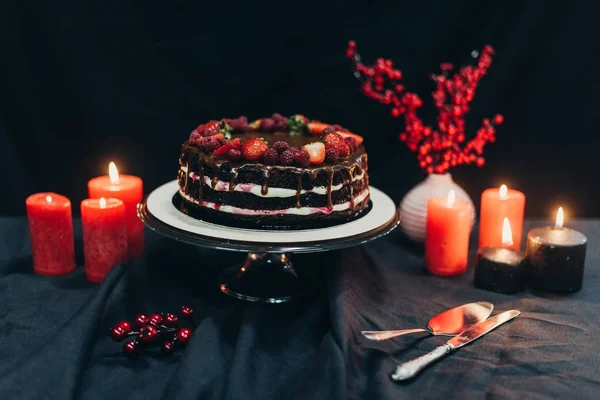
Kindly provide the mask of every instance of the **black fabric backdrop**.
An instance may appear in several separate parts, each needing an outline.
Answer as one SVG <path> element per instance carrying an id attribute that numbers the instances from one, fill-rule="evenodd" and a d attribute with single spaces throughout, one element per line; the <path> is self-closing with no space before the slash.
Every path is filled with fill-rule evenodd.
<path id="1" fill-rule="evenodd" d="M 240 262 L 243 254 L 202 250 L 151 234 L 145 254 L 128 265 L 117 265 L 100 286 L 86 282 L 80 257 L 77 270 L 62 278 L 33 275 L 26 218 L 0 218 L 0 398 L 5 399 L 263 399 L 497 399 L 597 399 L 600 392 L 599 328 L 600 308 L 600 255 L 597 238 L 600 233 L 600 220 L 569 223 L 590 238 L 584 285 L 580 292 L 564 296 L 529 291 L 516 295 L 501 295 L 472 287 L 473 268 L 464 275 L 452 278 L 435 277 L 424 272 L 422 257 L 406 248 L 397 232 L 366 245 L 342 251 L 294 257 L 298 269 L 314 271 L 320 283 L 320 293 L 301 301 L 277 305 L 252 304 L 227 297 L 217 290 L 217 277 L 222 268 Z M 495 303 L 495 312 L 516 308 L 523 314 L 425 370 L 414 382 L 398 386 L 388 378 L 396 364 L 422 355 L 448 340 L 442 337 L 406 336 L 387 342 L 368 342 L 358 334 L 363 329 L 423 327 L 432 315 L 459 304 L 485 300 Z M 130 361 L 120 352 L 122 344 L 113 342 L 108 335 L 111 326 L 122 319 L 132 320 L 137 313 L 177 311 L 182 303 L 194 307 L 197 327 L 186 350 L 164 359 L 155 351 Z M 525 224 L 527 229 L 543 223 L 539 221 Z"/>
<path id="2" fill-rule="evenodd" d="M 85 197 L 88 178 L 105 173 L 109 160 L 115 160 L 124 172 L 143 176 L 148 191 L 175 177 L 179 145 L 199 122 L 243 114 L 253 118 L 279 112 L 284 114 L 303 113 L 315 119 L 337 122 L 367 137 L 372 181 L 398 201 L 409 188 L 424 178 L 413 155 L 397 140 L 401 121 L 390 118 L 388 109 L 361 96 L 343 53 L 348 39 L 356 39 L 367 61 L 383 55 L 394 59 L 405 75 L 404 83 L 428 101 L 432 86 L 427 77 L 443 60 L 460 64 L 469 62 L 471 50 L 490 43 L 498 50 L 492 68 L 481 84 L 467 122 L 472 133 L 482 118 L 500 112 L 506 115 L 506 124 L 499 129 L 498 142 L 488 148 L 486 168 L 467 167 L 454 170 L 454 177 L 478 203 L 481 190 L 504 182 L 528 194 L 527 215 L 547 217 L 560 202 L 574 216 L 600 216 L 597 204 L 600 142 L 597 137 L 599 79 L 596 50 L 598 1 L 551 2 L 545 1 L 496 2 L 471 0 L 439 1 L 318 2 L 314 1 L 278 2 L 133 1 L 125 0 L 44 2 L 7 0 L 0 3 L 0 168 L 3 172 L 3 195 L 0 199 L 0 214 L 22 214 L 26 195 L 47 189 L 68 195 L 75 204 Z"/>

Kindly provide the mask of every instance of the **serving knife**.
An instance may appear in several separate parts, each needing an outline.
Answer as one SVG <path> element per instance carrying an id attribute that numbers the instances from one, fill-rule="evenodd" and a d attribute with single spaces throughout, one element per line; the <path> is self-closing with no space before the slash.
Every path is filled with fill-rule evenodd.
<path id="1" fill-rule="evenodd" d="M 497 327 L 507 322 L 520 315 L 520 311 L 516 310 L 511 310 L 499 314 L 484 321 L 480 322 L 465 330 L 451 339 L 445 344 L 436 348 L 432 351 L 420 357 L 397 366 L 391 376 L 392 380 L 397 381 L 405 381 L 413 378 L 426 367 L 430 364 L 442 358 L 448 354 L 488 333 Z"/>

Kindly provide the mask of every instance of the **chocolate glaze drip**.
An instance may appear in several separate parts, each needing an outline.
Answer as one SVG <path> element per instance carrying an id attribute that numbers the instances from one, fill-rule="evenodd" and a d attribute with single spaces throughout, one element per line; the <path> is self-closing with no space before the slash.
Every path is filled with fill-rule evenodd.
<path id="1" fill-rule="evenodd" d="M 332 195 L 333 177 L 334 173 L 333 169 L 329 169 L 327 170 L 328 178 L 328 186 L 327 191 L 328 209 L 332 209 L 333 208 L 332 199 Z"/>
<path id="2" fill-rule="evenodd" d="M 301 208 L 301 201 L 300 203 L 302 188 L 302 175 L 303 174 L 299 173 L 297 175 L 297 182 L 296 201 L 296 208 Z"/>
<path id="3" fill-rule="evenodd" d="M 237 169 L 233 168 L 230 172 L 229 189 L 230 192 L 233 192 L 234 190 L 235 181 L 237 177 Z"/>
<path id="4" fill-rule="evenodd" d="M 261 189 L 261 194 L 264 195 L 268 194 L 268 180 L 271 167 L 265 167 L 263 171 L 263 181 Z"/>
<path id="5" fill-rule="evenodd" d="M 188 186 L 188 182 L 190 165 L 189 158 L 188 159 L 186 162 L 186 167 L 184 181 L 184 189 L 183 187 L 184 192 L 187 192 Z"/>
<path id="6" fill-rule="evenodd" d="M 350 196 L 351 208 L 354 208 L 355 206 L 354 192 L 352 183 L 354 175 L 353 174 L 353 173 L 356 168 L 356 166 L 353 166 L 349 169 L 348 170 L 350 186 Z"/>
<path id="7" fill-rule="evenodd" d="M 219 172 L 219 167 L 215 164 L 213 165 L 212 166 L 212 173 L 213 177 L 211 181 L 211 188 L 214 190 L 218 182 Z"/>
<path id="8" fill-rule="evenodd" d="M 204 179 L 204 168 L 203 157 L 199 158 L 199 169 L 200 175 L 199 173 L 200 178 L 200 182 L 201 182 L 200 186 L 199 195 L 199 201 L 202 201 L 203 197 Z"/>

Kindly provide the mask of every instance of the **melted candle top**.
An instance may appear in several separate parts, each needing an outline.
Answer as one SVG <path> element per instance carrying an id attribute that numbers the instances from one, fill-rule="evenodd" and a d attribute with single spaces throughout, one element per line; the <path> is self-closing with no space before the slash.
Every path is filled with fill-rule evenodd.
<path id="1" fill-rule="evenodd" d="M 587 239 L 585 235 L 578 231 L 568 228 L 544 227 L 533 229 L 528 235 L 534 243 L 545 244 L 557 246 L 572 246 L 581 245 L 587 243 Z"/>
<path id="2" fill-rule="evenodd" d="M 512 265 L 518 265 L 524 260 L 525 256 L 522 252 L 512 250 L 504 248 L 491 248 L 484 248 L 480 250 L 483 257 L 495 262 L 500 263 L 504 263 Z"/>

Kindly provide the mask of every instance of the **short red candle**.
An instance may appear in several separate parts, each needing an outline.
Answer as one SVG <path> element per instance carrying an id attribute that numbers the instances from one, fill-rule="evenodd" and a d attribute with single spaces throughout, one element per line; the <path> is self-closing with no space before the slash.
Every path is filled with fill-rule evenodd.
<path id="1" fill-rule="evenodd" d="M 54 193 L 39 193 L 29 196 L 26 200 L 26 208 L 28 217 L 34 270 L 37 274 L 54 276 L 61 275 L 71 272 L 76 266 L 75 259 L 71 204 L 70 200 L 64 196 Z"/>
<path id="2" fill-rule="evenodd" d="M 94 282 L 100 282 L 114 265 L 126 261 L 128 256 L 127 241 L 128 243 L 125 206 L 122 200 L 112 198 L 102 199 L 87 199 L 82 201 L 81 206 L 85 272 L 88 280 Z"/>
<path id="3" fill-rule="evenodd" d="M 481 200 L 479 239 L 479 247 L 504 247 L 517 250 L 520 249 L 526 196 L 521 192 L 511 189 L 507 189 L 503 184 L 500 189 L 496 188 L 487 189 L 482 193 Z M 504 218 L 508 218 L 513 234 L 513 244 L 509 246 L 503 246 L 502 237 L 503 222 Z"/>
<path id="4" fill-rule="evenodd" d="M 455 198 L 455 194 L 452 189 L 447 198 L 432 198 L 428 201 L 427 208 L 426 238 L 425 247 L 425 264 L 428 271 L 434 274 L 448 276 L 461 274 L 465 272 L 467 267 L 469 242 L 471 223 L 471 207 L 468 202 Z"/>
<path id="5" fill-rule="evenodd" d="M 91 179 L 88 183 L 88 192 L 90 198 L 116 198 L 124 201 L 127 225 L 128 245 L 128 251 L 129 257 L 135 257 L 143 251 L 144 245 L 144 227 L 137 215 L 137 207 L 143 197 L 143 183 L 141 178 L 129 175 L 120 175 L 112 162 L 109 168 L 109 176 L 103 176 Z"/>

